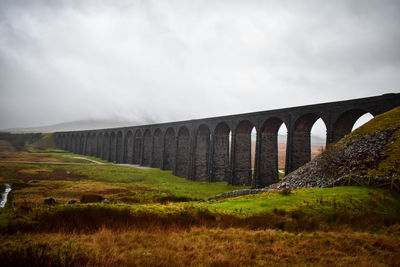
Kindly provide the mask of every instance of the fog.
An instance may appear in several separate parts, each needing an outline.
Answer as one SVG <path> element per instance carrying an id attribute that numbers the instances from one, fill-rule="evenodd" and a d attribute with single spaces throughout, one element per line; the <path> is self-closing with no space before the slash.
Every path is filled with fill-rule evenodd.
<path id="1" fill-rule="evenodd" d="M 400 1 L 153 1 L 2 1 L 0 3 L 0 129 L 46 125 L 78 120 L 117 120 L 147 122 L 161 122 L 209 117 L 280 108 L 399 92 L 400 76 Z M 325 128 L 320 128 L 317 134 L 324 135 Z"/>

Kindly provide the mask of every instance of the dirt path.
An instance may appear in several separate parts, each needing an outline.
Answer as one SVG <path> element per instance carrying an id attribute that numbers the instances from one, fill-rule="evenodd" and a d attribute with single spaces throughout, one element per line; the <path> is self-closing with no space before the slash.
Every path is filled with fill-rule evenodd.
<path id="1" fill-rule="evenodd" d="M 136 164 L 128 164 L 124 163 L 121 163 L 117 164 L 113 164 L 115 165 L 124 166 L 137 168 L 144 169 L 150 169 L 150 167 L 141 166 Z"/>
<path id="2" fill-rule="evenodd" d="M 87 160 L 88 161 L 98 164 L 103 164 L 105 163 L 101 162 L 95 160 L 89 159 L 85 157 L 76 156 L 72 156 L 72 158 L 79 159 Z"/>

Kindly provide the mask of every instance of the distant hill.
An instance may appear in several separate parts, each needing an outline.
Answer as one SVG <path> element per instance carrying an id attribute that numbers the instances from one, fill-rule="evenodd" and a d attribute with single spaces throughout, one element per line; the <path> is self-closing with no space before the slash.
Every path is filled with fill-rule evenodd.
<path id="1" fill-rule="evenodd" d="M 130 126 L 148 124 L 149 122 L 126 121 L 120 120 L 79 120 L 81 121 L 76 121 L 61 123 L 53 125 L 33 127 L 21 128 L 4 129 L 0 130 L 1 132 L 22 133 L 50 133 L 60 131 L 67 131 L 88 130 L 110 128 Z"/>

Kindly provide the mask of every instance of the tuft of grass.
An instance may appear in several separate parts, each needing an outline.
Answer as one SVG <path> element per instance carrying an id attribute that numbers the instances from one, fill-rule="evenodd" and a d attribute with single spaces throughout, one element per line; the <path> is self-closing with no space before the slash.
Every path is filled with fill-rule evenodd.
<path id="1" fill-rule="evenodd" d="M 85 194 L 81 196 L 80 201 L 82 203 L 98 203 L 102 201 L 105 198 L 99 195 L 91 194 Z"/>
<path id="2" fill-rule="evenodd" d="M 280 194 L 285 195 L 290 195 L 291 193 L 291 189 L 290 188 L 286 188 L 282 190 L 281 189 Z"/>

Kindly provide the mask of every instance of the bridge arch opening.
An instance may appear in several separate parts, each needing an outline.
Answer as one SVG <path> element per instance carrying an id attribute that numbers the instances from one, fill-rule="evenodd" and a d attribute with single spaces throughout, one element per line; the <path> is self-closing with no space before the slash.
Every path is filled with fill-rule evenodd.
<path id="1" fill-rule="evenodd" d="M 75 153 L 75 147 L 76 141 L 75 134 L 71 134 L 70 139 L 70 144 L 69 151 Z"/>
<path id="2" fill-rule="evenodd" d="M 111 162 L 115 162 L 116 160 L 116 135 L 114 131 L 112 131 L 110 137 L 110 152 L 109 161 Z"/>
<path id="3" fill-rule="evenodd" d="M 168 128 L 165 134 L 164 143 L 165 148 L 164 151 L 164 156 L 163 169 L 166 170 L 173 170 L 175 166 L 175 158 L 176 140 L 176 136 L 175 131 L 172 127 Z"/>
<path id="4" fill-rule="evenodd" d="M 85 134 L 86 143 L 85 144 L 84 154 L 86 155 L 90 155 L 91 147 L 91 135 L 92 134 L 89 133 Z"/>
<path id="5" fill-rule="evenodd" d="M 136 164 L 140 164 L 141 160 L 142 152 L 142 142 L 143 144 L 142 137 L 142 132 L 139 128 L 138 130 L 136 130 L 134 138 L 133 151 L 133 163 Z"/>
<path id="6" fill-rule="evenodd" d="M 92 156 L 96 156 L 97 146 L 97 137 L 96 133 L 92 133 L 91 138 L 91 150 L 90 155 Z"/>
<path id="7" fill-rule="evenodd" d="M 251 185 L 252 183 L 253 172 L 252 167 L 252 133 L 255 126 L 253 123 L 247 120 L 245 120 L 240 122 L 236 129 L 235 134 L 234 160 L 233 165 L 233 169 L 232 185 Z"/>
<path id="8" fill-rule="evenodd" d="M 85 144 L 84 154 L 86 155 L 90 155 L 92 148 L 92 137 L 91 133 L 86 133 L 88 134 L 85 134 L 86 143 Z"/>
<path id="9" fill-rule="evenodd" d="M 153 142 L 153 146 L 152 163 L 152 167 L 155 168 L 161 168 L 163 150 L 162 141 L 162 133 L 161 129 L 157 128 L 154 133 Z"/>
<path id="10" fill-rule="evenodd" d="M 187 127 L 184 126 L 179 129 L 177 136 L 176 162 L 174 174 L 177 176 L 182 177 L 189 177 L 190 155 L 190 133 Z"/>
<path id="11" fill-rule="evenodd" d="M 143 136 L 143 156 L 142 165 L 146 166 L 150 166 L 151 162 L 152 150 L 152 135 L 150 131 L 150 129 L 146 129 Z"/>
<path id="12" fill-rule="evenodd" d="M 310 135 L 311 141 L 311 154 L 310 158 L 313 159 L 318 155 L 322 153 L 326 146 L 326 143 L 327 129 L 325 124 L 321 118 L 317 119 L 319 120 L 316 120 L 311 129 Z"/>
<path id="13" fill-rule="evenodd" d="M 360 127 L 374 118 L 374 116 L 370 113 L 369 112 L 362 115 L 362 116 L 358 118 L 358 119 L 354 124 L 351 131 L 353 131 Z"/>
<path id="14" fill-rule="evenodd" d="M 277 182 L 279 179 L 279 172 L 280 168 L 284 168 L 284 163 L 285 155 L 280 155 L 286 152 L 286 142 L 287 129 L 285 124 L 280 118 L 274 117 L 266 120 L 263 125 L 261 129 L 260 139 L 260 150 L 258 170 L 258 178 L 256 182 L 256 187 L 264 187 L 273 183 Z M 283 146 L 281 149 L 281 138 L 277 134 L 282 132 L 286 134 L 282 136 L 285 138 Z"/>
<path id="15" fill-rule="evenodd" d="M 109 161 L 110 151 L 110 137 L 108 132 L 107 131 L 104 135 L 103 142 L 103 147 L 102 151 L 103 151 L 102 155 L 102 159 Z"/>
<path id="16" fill-rule="evenodd" d="M 85 146 L 85 135 L 82 133 L 80 136 L 79 146 L 79 150 L 78 154 L 84 154 Z"/>
<path id="17" fill-rule="evenodd" d="M 283 178 L 287 173 L 285 173 L 286 167 L 287 150 L 288 130 L 287 126 L 284 122 L 280 127 L 278 131 L 278 164 L 279 178 Z"/>
<path id="18" fill-rule="evenodd" d="M 73 152 L 76 154 L 80 153 L 79 152 L 79 134 L 76 134 L 73 138 L 74 142 L 73 143 Z"/>
<path id="19" fill-rule="evenodd" d="M 123 142 L 123 135 L 122 131 L 118 131 L 116 139 L 116 152 L 115 161 L 118 163 L 122 163 L 124 159 L 123 160 L 124 155 Z"/>
<path id="20" fill-rule="evenodd" d="M 96 156 L 99 158 L 103 158 L 103 133 L 98 133 L 97 136 L 97 147 Z"/>
<path id="21" fill-rule="evenodd" d="M 215 136 L 214 143 L 214 148 L 213 169 L 214 167 L 213 173 L 213 177 L 212 177 L 214 181 L 227 181 L 229 176 L 230 156 L 231 137 L 232 135 L 231 129 L 229 127 L 226 123 L 222 122 L 217 125 L 215 129 L 214 136 Z"/>
<path id="22" fill-rule="evenodd" d="M 124 145 L 124 162 L 127 163 L 132 163 L 133 161 L 133 144 L 134 140 L 132 131 L 130 129 L 125 136 Z"/>
<path id="23" fill-rule="evenodd" d="M 291 165 L 286 167 L 286 173 L 288 173 L 295 170 L 311 160 L 311 130 L 316 121 L 321 118 L 319 116 L 313 113 L 308 113 L 299 118 L 295 123 L 294 129 L 292 135 L 291 160 Z M 322 119 L 322 124 L 325 124 Z M 325 127 L 326 130 L 326 124 Z"/>
<path id="24" fill-rule="evenodd" d="M 252 176 L 251 174 L 252 180 L 252 185 L 254 181 L 255 170 L 256 166 L 256 155 L 257 137 L 257 131 L 256 127 L 253 126 L 253 127 L 250 134 L 251 138 L 251 164 Z"/>
<path id="25" fill-rule="evenodd" d="M 338 141 L 353 130 L 355 124 L 363 115 L 368 114 L 372 115 L 366 111 L 361 109 L 351 109 L 341 114 L 334 124 L 333 129 L 333 133 L 332 142 L 336 142 Z"/>
<path id="26" fill-rule="evenodd" d="M 76 137 L 76 145 L 75 152 L 76 154 L 80 154 L 80 145 L 81 141 L 80 134 L 77 134 Z"/>
<path id="27" fill-rule="evenodd" d="M 210 137 L 211 137 L 209 128 L 206 124 L 201 124 L 198 128 L 196 132 L 195 140 L 194 167 L 194 180 L 201 181 L 209 181 L 209 157 Z"/>

